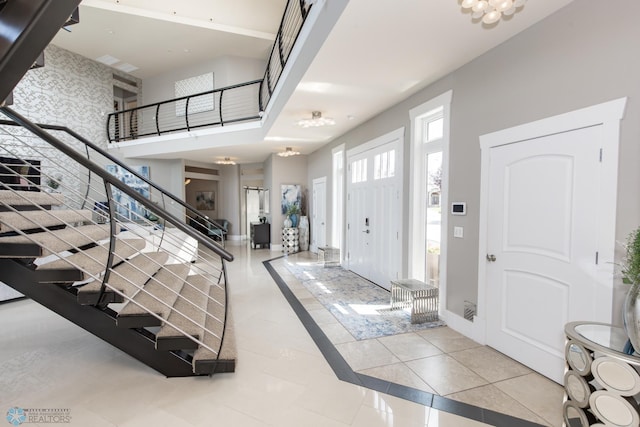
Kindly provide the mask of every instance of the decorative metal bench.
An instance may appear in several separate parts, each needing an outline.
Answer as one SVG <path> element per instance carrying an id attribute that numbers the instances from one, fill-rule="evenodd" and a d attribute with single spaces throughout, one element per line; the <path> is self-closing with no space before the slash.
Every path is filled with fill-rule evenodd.
<path id="1" fill-rule="evenodd" d="M 405 279 L 403 280 L 391 281 L 391 309 L 407 308 L 411 308 L 411 323 L 423 323 L 427 321 L 438 321 L 439 289 L 436 287 L 414 279 Z"/>

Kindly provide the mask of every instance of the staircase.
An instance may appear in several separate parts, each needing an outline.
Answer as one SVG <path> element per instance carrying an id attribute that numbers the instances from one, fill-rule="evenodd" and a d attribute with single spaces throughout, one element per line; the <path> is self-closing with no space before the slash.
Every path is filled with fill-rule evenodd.
<path id="1" fill-rule="evenodd" d="M 227 292 L 226 262 L 234 259 L 222 246 L 186 224 L 187 217 L 208 227 L 215 227 L 206 217 L 142 175 L 68 129 L 55 127 L 49 132 L 4 106 L 0 110 L 9 119 L 0 121 L 0 281 L 122 350 L 168 377 L 178 377 L 235 371 L 236 352 Z M 111 164 L 119 168 L 121 177 L 110 174 L 104 166 Z"/>
<path id="2" fill-rule="evenodd" d="M 37 125 L 4 105 L 15 85 L 34 63 L 61 26 L 77 22 L 76 9 L 81 0 L 0 0 L 0 25 L 7 29 L 0 39 L 0 117 L 0 156 L 0 281 L 113 345 L 168 377 L 182 377 L 235 371 L 236 352 L 227 287 L 226 263 L 234 257 L 224 249 L 224 241 L 217 243 L 187 224 L 187 220 L 202 229 L 215 229 L 217 225 L 175 196 L 72 130 L 61 126 Z"/>

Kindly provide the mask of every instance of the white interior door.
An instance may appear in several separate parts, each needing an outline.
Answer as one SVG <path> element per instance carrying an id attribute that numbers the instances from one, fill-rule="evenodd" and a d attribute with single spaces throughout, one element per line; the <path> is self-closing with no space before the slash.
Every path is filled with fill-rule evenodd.
<path id="1" fill-rule="evenodd" d="M 313 180 L 313 187 L 312 191 L 313 195 L 313 205 L 311 239 L 311 251 L 316 253 L 318 247 L 326 247 L 326 177 L 323 177 Z"/>
<path id="2" fill-rule="evenodd" d="M 347 233 L 347 262 L 350 270 L 389 290 L 391 280 L 399 278 L 401 267 L 400 259 L 401 255 L 402 205 L 402 174 L 400 173 L 401 147 L 400 139 L 393 139 L 392 141 L 377 145 L 373 148 L 356 154 L 349 155 L 347 213 L 348 222 Z"/>
<path id="3" fill-rule="evenodd" d="M 611 314 L 611 304 L 598 302 L 597 266 L 598 214 L 601 163 L 600 156 L 601 126 L 594 126 L 490 148 L 488 193 L 486 289 L 487 344 L 558 382 L 562 382 L 564 363 L 564 324 L 576 320 L 607 321 Z"/>
<path id="4" fill-rule="evenodd" d="M 347 216 L 348 220 L 347 231 L 347 243 L 348 251 L 347 258 L 349 269 L 363 277 L 369 278 L 371 274 L 371 266 L 370 249 L 372 245 L 370 228 L 373 205 L 372 191 L 369 181 L 369 153 L 365 153 L 349 158 L 349 182 L 347 206 Z"/>

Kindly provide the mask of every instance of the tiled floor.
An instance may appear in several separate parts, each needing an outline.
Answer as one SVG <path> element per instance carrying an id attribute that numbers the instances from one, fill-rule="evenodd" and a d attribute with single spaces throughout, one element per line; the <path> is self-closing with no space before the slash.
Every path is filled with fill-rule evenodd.
<path id="1" fill-rule="evenodd" d="M 313 297 L 286 267 L 286 263 L 308 263 L 315 255 L 308 253 L 300 253 L 270 262 L 275 269 L 349 365 L 356 372 L 502 413 L 549 426 L 562 426 L 561 414 L 563 395 L 562 387 L 493 349 L 479 344 L 446 327 L 429 329 L 418 332 L 358 341 Z"/>
<path id="2" fill-rule="evenodd" d="M 244 245 L 227 245 L 237 259 L 229 265 L 229 277 L 239 355 L 236 372 L 208 377 L 167 379 L 132 358 L 29 300 L 0 304 L 0 415 L 13 406 L 26 408 L 69 408 L 72 426 L 152 426 L 191 427 L 216 425 L 233 426 L 390 426 L 467 427 L 488 425 L 437 409 L 456 406 L 441 400 L 426 406 L 339 379 L 261 262 L 280 255 L 268 250 L 250 250 Z M 402 336 L 373 340 L 368 348 L 379 362 L 373 366 L 360 356 L 362 372 L 413 386 L 417 389 L 450 392 L 448 397 L 492 408 L 497 406 L 516 407 L 539 414 L 552 413 L 558 400 L 547 389 L 547 381 L 533 374 L 508 375 L 483 360 L 499 356 L 481 347 L 464 345 L 465 338 L 443 336 L 444 330 L 437 335 Z M 447 385 L 447 381 L 430 378 L 429 371 L 458 365 L 465 366 L 481 385 L 474 388 Z M 323 318 L 332 339 L 339 341 L 339 353 L 358 359 L 357 343 L 350 342 L 339 328 L 319 312 L 313 314 Z M 447 344 L 459 346 L 449 352 L 443 348 Z M 550 416 L 548 425 L 558 425 Z M 468 351 L 489 352 L 477 355 Z"/>

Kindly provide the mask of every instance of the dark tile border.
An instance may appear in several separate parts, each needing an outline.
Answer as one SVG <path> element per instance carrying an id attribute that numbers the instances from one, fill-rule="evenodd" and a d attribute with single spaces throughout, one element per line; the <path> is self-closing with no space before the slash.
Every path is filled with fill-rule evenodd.
<path id="1" fill-rule="evenodd" d="M 351 368 L 287 285 L 271 264 L 271 261 L 279 260 L 285 256 L 280 256 L 263 262 L 263 264 L 298 317 L 337 376 L 340 380 L 364 387 L 439 410 L 499 427 L 532 427 L 541 425 L 535 423 L 479 407 L 467 404 L 409 387 L 355 372 Z"/>

